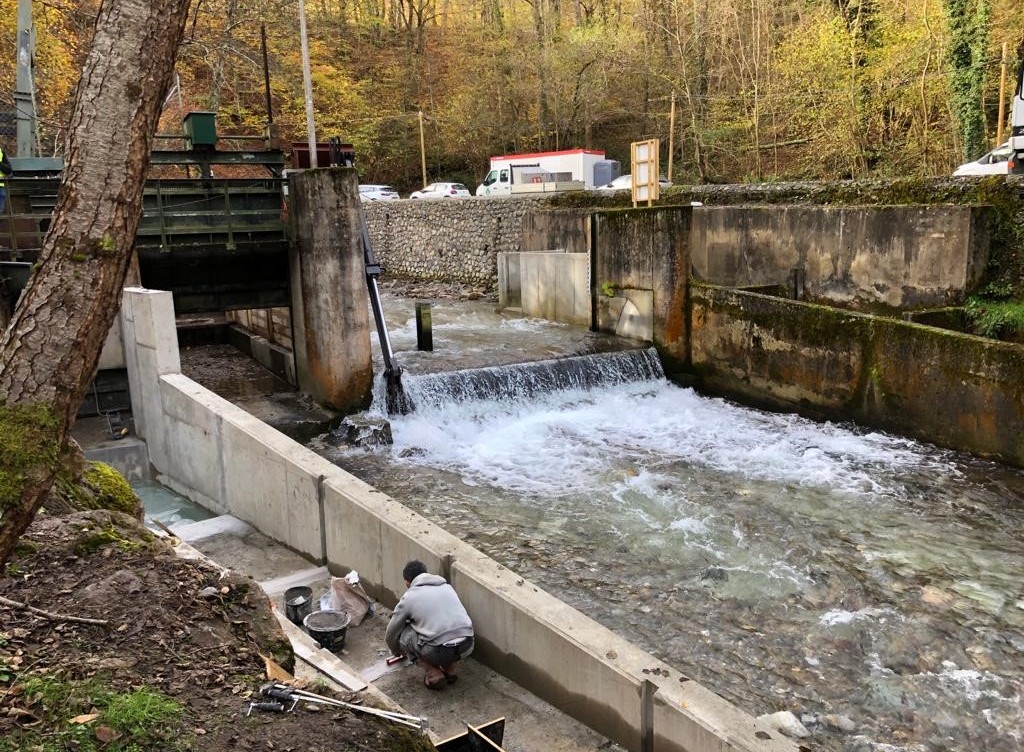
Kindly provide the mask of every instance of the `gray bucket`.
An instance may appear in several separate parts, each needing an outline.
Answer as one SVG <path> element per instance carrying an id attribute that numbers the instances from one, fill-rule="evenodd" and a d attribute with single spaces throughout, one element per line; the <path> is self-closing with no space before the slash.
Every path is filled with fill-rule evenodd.
<path id="1" fill-rule="evenodd" d="M 347 612 L 327 610 L 320 610 L 306 616 L 303 623 L 310 636 L 324 649 L 334 651 L 340 650 L 344 647 L 346 634 L 350 620 L 350 616 Z"/>
<path id="2" fill-rule="evenodd" d="M 305 586 L 298 586 L 287 589 L 284 594 L 284 600 L 287 618 L 296 625 L 302 625 L 306 617 L 311 613 L 312 605 L 312 588 Z"/>

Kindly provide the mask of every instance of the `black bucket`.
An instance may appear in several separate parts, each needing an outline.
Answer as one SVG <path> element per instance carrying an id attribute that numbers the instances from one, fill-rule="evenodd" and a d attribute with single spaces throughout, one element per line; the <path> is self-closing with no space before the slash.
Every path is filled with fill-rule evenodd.
<path id="1" fill-rule="evenodd" d="M 350 620 L 350 616 L 347 612 L 327 610 L 320 610 L 306 616 L 303 623 L 311 637 L 324 649 L 334 651 L 340 650 L 344 647 L 346 633 Z"/>
<path id="2" fill-rule="evenodd" d="M 304 623 L 304 619 L 311 613 L 312 605 L 312 588 L 304 586 L 298 586 L 287 589 L 284 594 L 284 601 L 286 609 L 286 615 L 289 620 L 295 624 L 300 626 Z"/>

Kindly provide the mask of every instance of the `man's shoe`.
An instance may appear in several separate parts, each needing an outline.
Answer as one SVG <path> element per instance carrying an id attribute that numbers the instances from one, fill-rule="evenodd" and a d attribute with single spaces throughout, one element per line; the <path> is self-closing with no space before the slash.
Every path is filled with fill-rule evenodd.
<path id="1" fill-rule="evenodd" d="M 441 668 L 449 684 L 453 684 L 458 681 L 457 668 L 457 663 L 453 663 Z"/>
<path id="2" fill-rule="evenodd" d="M 427 688 L 434 690 L 438 690 L 444 687 L 446 683 L 446 675 L 443 670 L 436 668 L 429 668 L 424 677 L 424 683 Z"/>

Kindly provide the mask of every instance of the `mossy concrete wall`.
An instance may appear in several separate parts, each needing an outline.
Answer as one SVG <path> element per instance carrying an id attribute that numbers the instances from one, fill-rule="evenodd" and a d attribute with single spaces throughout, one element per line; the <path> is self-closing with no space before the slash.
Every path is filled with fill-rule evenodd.
<path id="1" fill-rule="evenodd" d="M 853 421 L 1024 467 L 1024 347 L 913 323 L 696 283 L 691 286 L 691 362 L 706 389 L 776 409 L 796 409 L 819 418 Z"/>
<path id="2" fill-rule="evenodd" d="M 667 369 L 673 370 L 688 359 L 688 336 L 685 317 L 688 273 L 690 266 L 690 235 L 692 211 L 690 207 L 632 209 L 594 214 L 593 258 L 594 318 L 596 330 L 656 343 Z"/>
<path id="3" fill-rule="evenodd" d="M 373 380 L 370 328 L 357 175 L 352 168 L 325 168 L 301 171 L 292 178 L 292 210 L 296 217 L 296 239 L 290 255 L 292 321 L 296 377 L 299 387 L 319 403 L 340 411 L 354 412 L 370 405 Z"/>
<path id="4" fill-rule="evenodd" d="M 860 310 L 875 311 L 960 304 L 979 285 L 989 257 L 988 211 L 984 206 L 936 206 L 831 207 L 813 206 L 739 206 L 701 207 L 694 212 L 692 247 L 694 276 L 713 284 L 735 287 L 751 287 L 786 284 L 793 269 L 801 269 L 806 300 Z"/>

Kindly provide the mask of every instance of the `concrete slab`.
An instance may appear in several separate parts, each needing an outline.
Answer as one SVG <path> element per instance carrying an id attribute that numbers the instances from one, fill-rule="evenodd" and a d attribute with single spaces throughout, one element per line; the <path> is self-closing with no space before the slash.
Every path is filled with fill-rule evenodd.
<path id="1" fill-rule="evenodd" d="M 469 657 L 461 666 L 459 681 L 439 691 L 429 690 L 423 685 L 423 669 L 404 661 L 389 669 L 371 683 L 411 714 L 429 718 L 430 731 L 440 740 L 465 731 L 467 724 L 479 725 L 499 717 L 506 717 L 504 748 L 510 752 L 590 752 L 598 749 L 614 751 L 621 748 Z M 342 658 L 351 668 L 365 679 L 378 672 L 389 653 L 384 643 L 384 634 L 391 612 L 378 604 L 375 615 L 367 618 L 359 627 L 349 629 Z"/>
<path id="2" fill-rule="evenodd" d="M 266 536 L 251 530 L 241 535 L 228 532 L 189 542 L 199 551 L 220 565 L 243 573 L 258 581 L 272 580 L 289 573 L 310 568 L 313 563 L 300 555 L 281 546 Z"/>
<path id="3" fill-rule="evenodd" d="M 303 585 L 312 587 L 315 596 L 318 597 L 321 589 L 326 590 L 331 576 L 326 567 L 313 567 L 278 577 L 273 579 L 260 582 L 261 587 L 276 603 L 276 597 L 281 595 L 290 588 Z"/>

